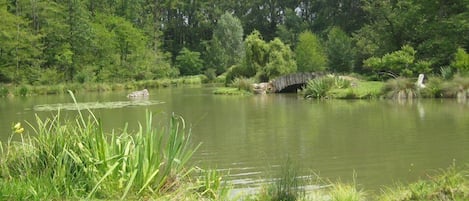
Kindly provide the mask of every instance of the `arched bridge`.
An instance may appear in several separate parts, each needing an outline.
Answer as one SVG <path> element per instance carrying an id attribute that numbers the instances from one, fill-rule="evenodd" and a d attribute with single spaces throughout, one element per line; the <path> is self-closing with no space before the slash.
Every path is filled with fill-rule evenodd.
<path id="1" fill-rule="evenodd" d="M 309 72 L 304 72 L 302 73 L 298 73 L 290 74 L 278 77 L 271 81 L 272 87 L 272 91 L 277 93 L 284 92 L 296 92 L 296 90 L 304 86 L 310 80 L 321 76 L 323 75 L 319 73 Z"/>

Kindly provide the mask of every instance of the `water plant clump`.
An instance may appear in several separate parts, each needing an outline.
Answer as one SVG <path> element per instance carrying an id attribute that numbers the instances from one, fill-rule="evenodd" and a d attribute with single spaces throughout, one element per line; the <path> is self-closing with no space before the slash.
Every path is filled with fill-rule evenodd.
<path id="1" fill-rule="evenodd" d="M 182 186 L 190 190 L 185 183 L 189 180 L 188 176 L 194 169 L 187 166 L 188 161 L 198 147 L 191 144 L 191 131 L 186 129 L 184 119 L 176 115 L 171 115 L 167 129 L 157 129 L 153 127 L 153 116 L 151 112 L 146 112 L 146 122 L 135 132 L 128 132 L 126 128 L 119 132 L 104 133 L 101 121 L 90 111 L 90 115 L 85 118 L 80 110 L 76 119 L 72 120 L 63 119 L 59 112 L 51 118 L 42 119 L 37 117 L 35 123 L 28 123 L 32 132 L 27 134 L 21 125 L 13 127 L 12 137 L 21 139 L 20 141 L 11 139 L 5 144 L 0 144 L 0 199 L 12 200 L 23 199 L 47 200 L 52 199 L 138 199 L 146 197 L 157 197 L 163 194 L 179 191 Z M 209 179 L 218 179 L 216 174 Z"/>
<path id="2" fill-rule="evenodd" d="M 386 95 L 387 98 L 396 99 L 412 99 L 417 97 L 417 92 L 415 87 L 415 83 L 410 80 L 410 79 L 406 78 L 398 77 L 399 78 L 388 80 L 384 86 L 383 90 Z"/>

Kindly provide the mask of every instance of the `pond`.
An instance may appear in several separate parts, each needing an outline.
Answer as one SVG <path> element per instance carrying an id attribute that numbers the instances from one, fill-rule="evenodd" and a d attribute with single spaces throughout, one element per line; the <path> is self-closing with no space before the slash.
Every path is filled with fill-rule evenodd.
<path id="1" fill-rule="evenodd" d="M 201 142 L 201 146 L 191 161 L 202 168 L 213 168 L 224 170 L 231 175 L 227 178 L 235 187 L 242 188 L 254 187 L 262 183 L 288 162 L 295 165 L 303 176 L 318 175 L 323 178 L 335 181 L 351 182 L 355 179 L 359 186 L 368 189 L 376 189 L 384 185 L 391 185 L 397 182 L 412 182 L 440 168 L 446 168 L 453 164 L 462 166 L 469 162 L 469 104 L 450 99 L 420 100 L 401 102 L 386 100 L 306 100 L 294 94 L 276 94 L 249 96 L 234 96 L 212 95 L 212 87 L 201 87 L 197 88 L 170 88 L 150 90 L 150 98 L 142 102 L 134 102 L 127 100 L 125 92 L 77 94 L 77 99 L 85 107 L 92 107 L 95 114 L 102 120 L 106 130 L 123 128 L 128 121 L 130 129 L 135 129 L 139 122 L 144 122 L 146 109 L 155 112 L 157 117 L 161 118 L 160 124 L 164 125 L 169 114 L 174 113 L 182 116 L 191 128 L 194 144 Z M 52 116 L 58 107 L 66 108 L 72 101 L 71 96 L 59 95 L 7 98 L 0 99 L 0 140 L 7 140 L 11 132 L 11 126 L 16 122 L 26 120 L 32 123 L 36 115 L 43 117 Z M 74 115 L 76 111 L 62 110 L 63 115 Z"/>

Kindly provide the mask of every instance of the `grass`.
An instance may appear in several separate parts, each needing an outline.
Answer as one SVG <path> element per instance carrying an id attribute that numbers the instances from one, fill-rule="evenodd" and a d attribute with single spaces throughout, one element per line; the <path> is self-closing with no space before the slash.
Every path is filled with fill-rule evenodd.
<path id="1" fill-rule="evenodd" d="M 232 95 L 245 96 L 252 95 L 252 93 L 248 91 L 244 90 L 241 90 L 237 88 L 227 87 L 217 87 L 213 92 L 213 94 L 220 95 Z"/>
<path id="2" fill-rule="evenodd" d="M 129 133 L 126 128 L 119 132 L 104 133 L 100 122 L 91 111 L 78 111 L 77 117 L 73 120 L 62 119 L 60 112 L 51 118 L 42 119 L 36 116 L 36 122 L 28 124 L 31 132 L 26 132 L 19 122 L 12 129 L 12 137 L 21 139 L 16 141 L 11 139 L 5 144 L 0 144 L 0 200 L 63 200 L 94 199 L 117 200 L 159 198 L 170 194 L 203 199 L 211 197 L 222 197 L 219 175 L 210 173 L 204 184 L 207 193 L 197 193 L 201 185 L 196 182 L 191 182 L 190 174 L 194 171 L 194 167 L 188 167 L 188 161 L 198 147 L 190 143 L 191 135 L 190 130 L 186 130 L 184 119 L 172 114 L 167 128 L 153 128 L 153 114 L 146 111 L 146 122 L 135 132 Z M 85 118 L 85 112 L 90 114 Z"/>
<path id="3" fill-rule="evenodd" d="M 52 85 L 22 85 L 18 86 L 10 85 L 0 85 L 0 97 L 13 96 L 25 96 L 38 95 L 61 94 L 67 93 L 67 91 L 72 91 L 76 93 L 83 92 L 102 92 L 124 90 L 138 90 L 146 88 L 150 89 L 153 88 L 163 88 L 173 86 L 200 85 L 207 81 L 206 75 L 198 75 L 194 76 L 188 76 L 170 79 L 166 78 L 154 80 L 150 80 L 134 81 L 123 83 L 86 83 L 82 84 L 76 83 L 71 83 Z"/>
<path id="4" fill-rule="evenodd" d="M 365 99 L 380 98 L 382 95 L 382 89 L 384 85 L 384 83 L 383 82 L 375 81 L 358 81 L 353 83 L 351 87 L 345 88 L 337 88 L 331 89 L 328 93 L 328 94 L 331 98 L 342 99 Z"/>

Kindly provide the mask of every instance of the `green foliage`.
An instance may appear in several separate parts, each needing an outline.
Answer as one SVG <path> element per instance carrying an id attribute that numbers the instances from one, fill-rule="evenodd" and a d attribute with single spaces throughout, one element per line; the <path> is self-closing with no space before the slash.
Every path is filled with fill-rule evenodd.
<path id="1" fill-rule="evenodd" d="M 218 75 L 226 71 L 228 67 L 239 64 L 241 62 L 244 55 L 243 32 L 243 28 L 240 20 L 231 14 L 227 12 L 221 16 L 219 21 L 214 29 L 213 34 L 208 53 L 207 63 L 210 63 L 211 67 L 215 68 Z"/>
<path id="2" fill-rule="evenodd" d="M 469 54 L 462 48 L 458 48 L 454 57 L 454 59 L 451 64 L 451 66 L 458 70 L 459 73 L 464 74 L 469 74 Z"/>
<path id="3" fill-rule="evenodd" d="M 245 60 L 242 66 L 242 75 L 246 77 L 253 77 L 257 72 L 261 72 L 262 70 L 268 62 L 269 45 L 262 38 L 261 34 L 257 31 L 253 31 L 251 34 L 246 37 L 245 42 Z"/>
<path id="4" fill-rule="evenodd" d="M 96 118 L 92 112 L 87 119 L 79 110 L 77 119 L 73 121 L 65 121 L 61 119 L 60 113 L 52 118 L 42 119 L 37 117 L 36 122 L 37 126 L 30 125 L 35 135 L 23 136 L 22 131 L 18 129 L 14 132 L 21 134 L 21 143 L 9 141 L 7 145 L 1 149 L 2 157 L 0 161 L 2 182 L 21 182 L 31 192 L 41 192 L 45 189 L 41 184 L 48 184 L 45 192 L 51 192 L 46 198 L 58 199 L 63 198 L 88 199 L 131 199 L 137 197 L 143 197 L 157 193 L 176 189 L 180 180 L 191 170 L 184 168 L 197 147 L 193 148 L 190 143 L 190 132 L 186 133 L 184 120 L 180 117 L 173 115 L 170 120 L 168 130 L 155 129 L 152 125 L 153 119 L 152 113 L 147 112 L 145 125 L 140 125 L 137 133 L 127 133 L 126 128 L 119 134 L 115 133 L 107 134 L 103 132 L 101 123 Z M 12 199 L 17 199 L 15 191 L 5 194 L 3 198 Z M 30 194 L 35 199 L 45 199 L 42 194 Z M 5 185 L 0 185 L 0 192 L 5 192 Z"/>
<path id="5" fill-rule="evenodd" d="M 459 171 L 453 166 L 445 170 L 440 171 L 438 175 L 431 175 L 428 180 L 421 180 L 405 186 L 401 185 L 388 189 L 379 197 L 376 199 L 384 201 L 392 201 L 396 200 L 401 201 L 408 201 L 415 200 L 419 201 L 430 200 L 469 200 L 469 195 L 467 192 L 469 189 L 469 184 L 467 178 L 467 171 Z"/>
<path id="6" fill-rule="evenodd" d="M 453 68 L 452 68 L 448 66 L 446 67 L 440 67 L 440 73 L 442 78 L 446 80 L 449 80 L 453 78 L 454 74 Z"/>
<path id="7" fill-rule="evenodd" d="M 183 48 L 179 53 L 179 54 L 176 58 L 176 65 L 182 75 L 193 75 L 200 74 L 203 65 L 203 61 L 200 58 L 200 53 L 198 52 L 191 51 L 187 48 Z"/>
<path id="8" fill-rule="evenodd" d="M 372 57 L 364 61 L 364 65 L 375 70 L 382 71 L 388 71 L 394 74 L 406 77 L 419 75 L 417 74 L 422 73 L 426 73 L 430 71 L 430 63 L 425 61 L 416 61 L 415 56 L 416 52 L 411 46 L 405 45 L 399 50 L 391 53 L 385 54 L 382 58 Z"/>
<path id="9" fill-rule="evenodd" d="M 258 31 L 255 31 L 245 39 L 246 52 L 244 64 L 233 68 L 227 77 L 227 80 L 232 78 L 241 76 L 246 77 L 251 77 L 256 76 L 257 79 L 264 82 L 276 77 L 287 74 L 292 73 L 296 71 L 296 64 L 291 49 L 278 38 L 276 38 L 272 41 L 268 43 L 264 41 Z"/>
<path id="10" fill-rule="evenodd" d="M 388 80 L 384 86 L 383 90 L 386 95 L 387 98 L 398 99 L 411 99 L 417 96 L 417 92 L 415 83 L 411 80 L 407 78 L 397 77 L 399 78 Z"/>
<path id="11" fill-rule="evenodd" d="M 250 92 L 252 92 L 252 86 L 255 82 L 254 79 L 250 78 L 238 77 L 234 79 L 231 85 L 233 87 L 237 88 L 239 90 L 244 90 Z"/>
<path id="12" fill-rule="evenodd" d="M 327 61 L 327 55 L 318 37 L 314 34 L 309 31 L 305 31 L 307 32 L 302 32 L 299 36 L 298 42 L 295 51 L 296 59 L 298 67 L 298 72 L 312 72 L 325 71 L 327 68 L 328 59 Z"/>
<path id="13" fill-rule="evenodd" d="M 425 88 L 419 90 L 420 94 L 422 97 L 433 98 L 438 98 L 443 97 L 443 81 L 442 79 L 438 77 L 430 76 L 425 84 Z"/>
<path id="14" fill-rule="evenodd" d="M 264 68 L 262 73 L 270 80 L 276 77 L 296 72 L 297 68 L 296 63 L 293 57 L 293 54 L 290 48 L 286 45 L 285 45 L 280 39 L 276 38 L 269 43 L 269 49 L 268 62 Z M 263 77 L 265 76 L 260 76 Z"/>
<path id="15" fill-rule="evenodd" d="M 443 84 L 442 89 L 443 87 L 443 92 L 445 97 L 452 97 L 460 99 L 465 99 L 469 97 L 469 77 L 461 77 L 460 75 L 456 75 L 453 80 L 450 81 Z"/>
<path id="16" fill-rule="evenodd" d="M 331 190 L 329 192 L 330 200 L 333 201 L 360 201 L 365 200 L 365 193 L 359 190 L 356 189 L 358 188 L 354 185 L 350 185 L 338 183 L 333 185 Z"/>
<path id="17" fill-rule="evenodd" d="M 326 98 L 329 91 L 333 86 L 334 84 L 334 78 L 328 77 L 320 77 L 322 78 L 318 78 L 308 81 L 304 90 L 304 94 L 306 98 Z"/>
<path id="18" fill-rule="evenodd" d="M 0 85 L 0 97 L 7 97 L 9 93 L 9 91 L 7 87 Z"/>
<path id="19" fill-rule="evenodd" d="M 355 51 L 352 44 L 352 40 L 349 36 L 339 28 L 335 27 L 329 31 L 328 35 L 328 39 L 326 43 L 327 52 L 328 58 L 328 65 L 330 70 L 334 72 L 352 72 L 354 64 L 355 55 Z"/>
<path id="20" fill-rule="evenodd" d="M 202 197 L 206 197 L 210 199 L 217 200 L 222 200 L 222 199 L 227 197 L 229 190 L 228 185 L 222 180 L 222 176 L 218 171 L 214 170 L 201 170 L 202 174 L 202 175 L 196 182 L 198 185 L 197 193 L 198 191 Z"/>

